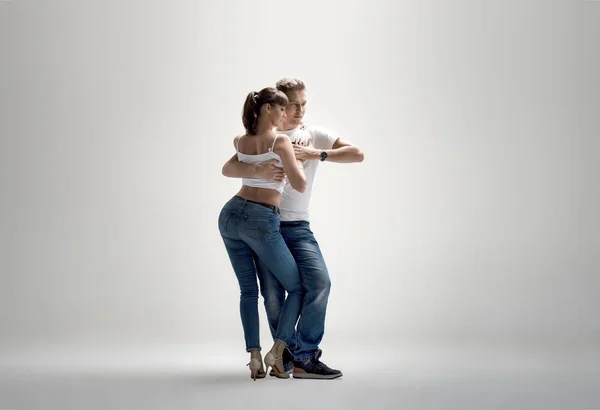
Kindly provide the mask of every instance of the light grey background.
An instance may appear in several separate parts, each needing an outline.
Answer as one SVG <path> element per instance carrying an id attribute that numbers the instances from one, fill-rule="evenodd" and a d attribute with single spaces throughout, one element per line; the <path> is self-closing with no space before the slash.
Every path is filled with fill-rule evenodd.
<path id="1" fill-rule="evenodd" d="M 263 1 L 5 1 L 0 2 L 0 357 L 5 365 L 100 366 L 158 363 L 203 365 L 231 360 L 237 371 L 246 359 L 238 311 L 238 287 L 217 228 L 217 213 L 241 183 L 221 176 L 221 166 L 233 153 L 232 138 L 242 130 L 240 115 L 246 93 L 275 83 L 282 76 L 296 76 L 306 81 L 310 97 L 306 123 L 326 126 L 360 147 L 366 154 L 364 164 L 323 164 L 318 171 L 312 202 L 313 229 L 323 249 L 333 282 L 323 348 L 335 367 L 350 368 L 358 360 L 381 363 L 429 348 L 425 362 L 415 359 L 413 369 L 453 362 L 446 349 L 489 352 L 488 360 L 505 369 L 527 360 L 542 368 L 562 362 L 556 369 L 592 368 L 600 344 L 599 137 L 600 2 L 570 1 L 309 1 L 297 2 Z M 270 344 L 261 306 L 263 347 Z"/>

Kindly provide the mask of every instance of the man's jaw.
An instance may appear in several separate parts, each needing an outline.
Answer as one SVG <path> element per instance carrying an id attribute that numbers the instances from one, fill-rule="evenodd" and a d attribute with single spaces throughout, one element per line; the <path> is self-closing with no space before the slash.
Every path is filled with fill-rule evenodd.
<path id="1" fill-rule="evenodd" d="M 283 121 L 281 125 L 281 130 L 285 131 L 287 130 L 291 130 L 298 127 L 300 124 L 302 120 L 302 118 L 297 119 L 295 118 L 294 117 L 294 121 Z"/>

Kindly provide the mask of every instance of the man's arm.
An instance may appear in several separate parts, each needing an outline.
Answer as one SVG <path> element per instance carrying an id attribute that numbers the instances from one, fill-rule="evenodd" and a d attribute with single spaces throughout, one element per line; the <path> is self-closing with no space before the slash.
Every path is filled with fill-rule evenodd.
<path id="1" fill-rule="evenodd" d="M 332 149 L 323 150 L 327 153 L 326 161 L 330 162 L 345 163 L 349 163 L 362 162 L 364 159 L 364 155 L 360 149 L 348 141 L 338 138 L 333 145 Z M 306 146 L 295 145 L 294 148 L 297 159 L 312 160 L 320 160 L 322 150 L 316 149 L 312 145 Z"/>
<path id="2" fill-rule="evenodd" d="M 224 165 L 222 169 L 222 174 L 227 177 L 234 178 L 263 178 L 270 181 L 281 181 L 285 177 L 285 173 L 282 168 L 276 167 L 275 165 L 278 161 L 274 160 L 261 164 L 252 164 L 240 162 L 235 153 Z"/>

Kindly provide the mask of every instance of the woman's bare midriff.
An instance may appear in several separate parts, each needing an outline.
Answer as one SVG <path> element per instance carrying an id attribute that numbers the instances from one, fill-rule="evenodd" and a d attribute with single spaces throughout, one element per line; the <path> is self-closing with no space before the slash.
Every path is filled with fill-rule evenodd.
<path id="1" fill-rule="evenodd" d="M 280 207 L 280 202 L 281 194 L 277 190 L 264 188 L 260 188 L 247 186 L 243 186 L 240 190 L 236 195 L 245 199 L 266 204 L 275 206 Z"/>

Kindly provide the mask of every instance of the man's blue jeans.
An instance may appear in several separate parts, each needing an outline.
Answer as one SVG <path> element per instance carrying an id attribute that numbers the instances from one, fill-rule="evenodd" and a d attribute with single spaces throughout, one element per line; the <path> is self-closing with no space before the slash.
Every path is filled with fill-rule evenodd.
<path id="1" fill-rule="evenodd" d="M 274 272 L 278 281 L 288 293 L 287 299 L 282 299 L 275 326 L 277 330 L 273 335 L 274 340 L 283 342 L 289 347 L 295 343 L 295 327 L 303 304 L 304 292 L 296 263 L 280 232 L 279 210 L 274 207 L 269 207 L 235 196 L 225 204 L 219 216 L 219 229 L 240 286 L 240 311 L 245 337 L 247 351 L 260 350 L 258 303 L 258 289 L 255 262 L 255 255 L 260 258 L 269 269 Z"/>
<path id="2" fill-rule="evenodd" d="M 294 355 L 295 360 L 304 361 L 313 356 L 321 341 L 324 333 L 326 311 L 331 283 L 326 265 L 318 244 L 307 221 L 280 222 L 280 231 L 298 266 L 303 285 L 306 290 L 300 318 L 297 325 L 296 347 L 292 343 L 288 346 Z M 285 295 L 285 290 L 259 255 L 256 264 L 271 333 L 275 337 Z"/>

